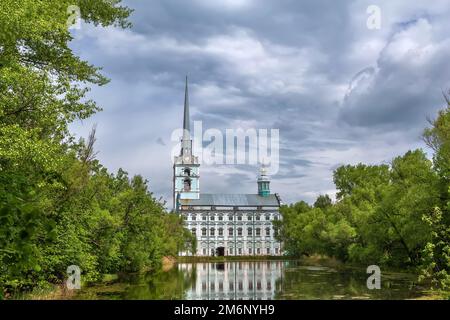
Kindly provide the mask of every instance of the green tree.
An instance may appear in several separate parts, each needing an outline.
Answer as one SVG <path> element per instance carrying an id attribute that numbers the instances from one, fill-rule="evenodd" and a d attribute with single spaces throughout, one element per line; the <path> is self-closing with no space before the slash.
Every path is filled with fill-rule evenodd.
<path id="1" fill-rule="evenodd" d="M 450 100 L 448 96 L 444 94 L 447 107 L 440 111 L 436 120 L 430 121 L 432 126 L 424 131 L 424 139 L 428 146 L 434 151 L 433 160 L 434 167 L 439 178 L 439 193 L 440 203 L 431 210 L 424 212 L 423 219 L 429 226 L 431 230 L 431 238 L 424 248 L 421 269 L 421 275 L 420 280 L 431 279 L 433 286 L 448 290 L 450 287 Z"/>
<path id="2" fill-rule="evenodd" d="M 331 207 L 332 205 L 332 201 L 330 197 L 326 194 L 327 195 L 319 195 L 319 196 L 316 200 L 313 206 L 316 208 L 326 209 Z"/>
<path id="3" fill-rule="evenodd" d="M 95 159 L 95 129 L 86 140 L 75 141 L 68 128 L 69 124 L 77 119 L 85 119 L 101 109 L 94 101 L 86 99 L 86 94 L 92 85 L 105 85 L 108 81 L 97 68 L 75 55 L 69 47 L 72 36 L 68 29 L 68 6 L 78 5 L 84 22 L 104 26 L 129 27 L 128 17 L 132 10 L 121 6 L 119 0 L 62 0 L 24 1 L 6 0 L 0 2 L 0 117 L 0 296 L 22 290 L 28 290 L 48 282 L 62 283 L 68 266 L 74 264 L 80 266 L 84 281 L 96 281 L 102 273 L 129 271 L 155 270 L 160 266 L 162 255 L 176 255 L 178 250 L 195 244 L 179 217 L 167 214 L 162 202 L 154 198 L 148 187 L 148 182 L 139 175 L 130 178 L 123 169 L 112 175 Z"/>

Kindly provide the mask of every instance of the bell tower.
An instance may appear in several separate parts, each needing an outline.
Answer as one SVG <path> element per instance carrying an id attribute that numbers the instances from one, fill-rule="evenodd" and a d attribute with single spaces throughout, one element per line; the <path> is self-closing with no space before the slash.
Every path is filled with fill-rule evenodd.
<path id="1" fill-rule="evenodd" d="M 186 76 L 183 127 L 183 134 L 181 142 L 180 156 L 175 156 L 174 162 L 173 187 L 173 203 L 174 209 L 178 211 L 181 200 L 200 199 L 199 178 L 199 166 L 198 157 L 195 157 L 192 152 L 192 141 L 190 133 L 189 99 L 188 90 L 188 80 Z"/>

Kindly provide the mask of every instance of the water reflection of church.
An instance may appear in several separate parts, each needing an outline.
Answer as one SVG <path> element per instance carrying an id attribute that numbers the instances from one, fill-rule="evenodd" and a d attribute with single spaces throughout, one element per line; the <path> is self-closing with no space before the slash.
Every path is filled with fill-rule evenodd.
<path id="1" fill-rule="evenodd" d="M 283 265 L 283 261 L 261 261 L 259 262 L 236 262 L 214 263 L 198 263 L 196 264 L 184 263 L 178 265 L 179 270 L 186 273 L 195 274 L 191 288 L 186 288 L 186 299 L 191 300 L 216 300 L 220 299 L 229 300 L 267 300 L 274 299 L 275 293 L 281 291 L 283 276 L 282 278 Z"/>
<path id="2" fill-rule="evenodd" d="M 185 220 L 185 225 L 197 238 L 197 252 L 181 252 L 180 255 L 219 256 L 263 255 L 277 256 L 282 255 L 281 243 L 276 240 L 276 235 L 271 221 L 282 218 L 279 212 L 281 201 L 279 195 L 270 193 L 270 181 L 263 167 L 257 181 L 258 189 L 258 194 L 212 194 L 200 193 L 199 158 L 194 156 L 192 150 L 192 142 L 190 134 L 190 123 L 187 80 L 186 86 L 184 112 L 183 135 L 180 155 L 175 157 L 173 179 L 173 186 L 174 208 Z"/>

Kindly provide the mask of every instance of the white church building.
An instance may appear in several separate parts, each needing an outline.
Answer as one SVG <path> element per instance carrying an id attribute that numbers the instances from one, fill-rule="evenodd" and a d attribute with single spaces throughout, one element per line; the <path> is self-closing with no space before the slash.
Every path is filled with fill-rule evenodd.
<path id="1" fill-rule="evenodd" d="M 177 213 L 183 217 L 186 227 L 197 237 L 197 253 L 183 252 L 179 255 L 216 256 L 248 256 L 257 255 L 278 256 L 282 254 L 281 243 L 276 240 L 272 221 L 282 218 L 279 212 L 281 200 L 278 194 L 270 194 L 270 181 L 264 167 L 260 170 L 260 175 L 254 185 L 258 192 L 253 194 L 213 194 L 200 192 L 200 164 L 197 157 L 193 154 L 190 127 L 188 86 L 186 79 L 183 127 L 184 131 L 181 143 L 180 155 L 175 157 L 173 169 L 173 190 L 174 208 Z"/>

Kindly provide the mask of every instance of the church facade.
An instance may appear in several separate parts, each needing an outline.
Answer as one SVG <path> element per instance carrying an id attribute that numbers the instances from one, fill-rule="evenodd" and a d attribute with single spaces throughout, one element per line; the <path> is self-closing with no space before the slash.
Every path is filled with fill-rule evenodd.
<path id="1" fill-rule="evenodd" d="M 200 192 L 200 164 L 197 157 L 193 154 L 190 127 L 188 85 L 186 81 L 183 128 L 183 134 L 180 155 L 175 157 L 173 169 L 173 202 L 175 211 L 184 218 L 185 226 L 197 237 L 197 252 L 183 252 L 179 255 L 216 256 L 239 256 L 264 255 L 277 256 L 282 254 L 281 243 L 275 239 L 275 232 L 272 221 L 282 219 L 279 210 L 281 200 L 278 194 L 270 194 L 270 180 L 263 166 L 255 184 L 258 192 L 254 194 L 212 194 Z"/>

